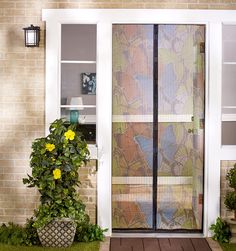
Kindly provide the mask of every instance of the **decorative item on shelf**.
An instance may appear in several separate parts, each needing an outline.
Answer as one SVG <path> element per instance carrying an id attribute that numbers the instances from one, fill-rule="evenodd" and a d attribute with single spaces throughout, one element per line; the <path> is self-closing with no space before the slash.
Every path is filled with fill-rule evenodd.
<path id="1" fill-rule="evenodd" d="M 82 94 L 91 94 L 95 95 L 96 93 L 96 73 L 83 73 L 81 74 L 82 88 Z"/>
<path id="2" fill-rule="evenodd" d="M 40 27 L 38 26 L 33 26 L 32 23 L 30 27 L 23 28 L 24 32 L 25 42 L 25 47 L 39 47 L 40 35 Z"/>
<path id="3" fill-rule="evenodd" d="M 83 116 L 79 116 L 78 122 L 80 123 L 78 124 L 85 124 L 86 120 L 86 116 L 85 115 Z"/>
<path id="4" fill-rule="evenodd" d="M 79 110 L 83 110 L 85 108 L 81 107 L 83 106 L 83 102 L 82 97 L 71 97 L 67 98 L 67 104 L 71 106 L 69 109 L 70 111 L 70 123 L 78 123 L 79 121 Z"/>

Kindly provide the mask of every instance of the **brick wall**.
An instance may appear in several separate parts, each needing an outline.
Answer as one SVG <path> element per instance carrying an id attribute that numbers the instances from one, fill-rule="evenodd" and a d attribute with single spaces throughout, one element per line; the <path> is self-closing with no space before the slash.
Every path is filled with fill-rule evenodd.
<path id="1" fill-rule="evenodd" d="M 221 182 L 220 186 L 221 188 L 220 197 L 221 195 L 220 204 L 220 216 L 224 218 L 228 217 L 232 217 L 233 216 L 233 212 L 227 210 L 224 204 L 224 201 L 226 193 L 230 188 L 229 189 L 228 183 L 226 180 L 226 175 L 228 171 L 228 170 L 232 168 L 236 162 L 236 160 L 234 161 L 221 161 Z"/>
<path id="2" fill-rule="evenodd" d="M 96 208 L 97 194 L 96 183 L 97 179 L 96 170 L 96 160 L 92 160 L 86 164 L 88 165 L 80 168 L 80 178 L 81 184 L 78 190 L 80 195 L 81 200 L 85 203 L 86 207 L 86 211 L 89 215 L 92 223 L 96 223 Z"/>
<path id="3" fill-rule="evenodd" d="M 43 8 L 188 8 L 211 9 L 236 9 L 236 0 L 165 0 L 161 1 L 155 0 L 122 0 L 124 1 L 112 0 L 103 1 L 95 0 L 19 0 L 0 0 L 0 106 L 0 202 L 0 222 L 4 222 L 13 221 L 23 223 L 26 217 L 31 216 L 38 200 L 38 196 L 36 192 L 26 188 L 21 181 L 29 170 L 29 158 L 31 143 L 35 138 L 40 137 L 44 135 L 44 108 L 45 63 L 45 54 L 44 37 L 42 34 L 39 48 L 25 48 L 24 45 L 22 28 L 32 24 L 40 26 L 43 32 L 45 25 L 41 20 L 41 12 Z M 89 210 L 94 210 L 95 204 L 95 199 L 84 190 L 84 198 L 87 202 Z"/>

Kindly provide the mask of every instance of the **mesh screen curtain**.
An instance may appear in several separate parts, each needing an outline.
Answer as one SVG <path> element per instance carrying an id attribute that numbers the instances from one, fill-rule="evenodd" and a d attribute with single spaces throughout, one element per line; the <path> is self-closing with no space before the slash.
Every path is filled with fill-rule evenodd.
<path id="1" fill-rule="evenodd" d="M 113 229 L 130 230 L 134 229 L 149 230 L 194 230 L 198 231 L 202 229 L 203 194 L 204 150 L 204 64 L 205 56 L 204 52 L 205 30 L 204 25 L 147 25 L 115 24 L 113 28 L 113 110 L 112 133 L 113 142 L 112 149 L 112 219 Z"/>

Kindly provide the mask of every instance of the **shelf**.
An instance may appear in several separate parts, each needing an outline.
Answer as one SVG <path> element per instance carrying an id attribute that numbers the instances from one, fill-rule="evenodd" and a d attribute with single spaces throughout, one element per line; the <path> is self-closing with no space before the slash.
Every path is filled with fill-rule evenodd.
<path id="1" fill-rule="evenodd" d="M 96 108 L 96 105 L 62 105 L 59 107 L 64 108 Z"/>
<path id="2" fill-rule="evenodd" d="M 223 160 L 228 160 L 226 161 L 230 160 L 235 161 L 236 159 L 236 145 L 222 145 L 220 151 L 220 159 Z"/>
<path id="3" fill-rule="evenodd" d="M 236 65 L 236 62 L 232 61 L 233 62 L 223 62 L 223 65 Z"/>
<path id="4" fill-rule="evenodd" d="M 236 109 L 236 106 L 222 106 L 222 108 L 227 109 Z"/>
<path id="5" fill-rule="evenodd" d="M 80 120 L 79 120 L 81 124 L 96 124 L 96 115 L 80 115 Z"/>
<path id="6" fill-rule="evenodd" d="M 96 64 L 96 61 L 84 61 L 70 60 L 61 60 L 61 63 L 68 64 Z"/>
<path id="7" fill-rule="evenodd" d="M 236 121 L 236 114 L 222 114 L 222 122 L 223 122 L 230 121 L 228 122 L 232 121 Z"/>
<path id="8" fill-rule="evenodd" d="M 153 121 L 153 115 L 113 115 L 112 118 L 112 122 L 148 122 L 152 123 Z M 176 115 L 166 114 L 168 115 L 158 115 L 158 122 L 192 122 L 192 114 Z"/>
<path id="9" fill-rule="evenodd" d="M 81 115 L 80 113 L 79 118 L 79 123 L 82 124 L 96 124 L 96 115 L 83 115 L 83 114 Z M 65 119 L 69 121 L 70 119 L 70 115 L 68 114 L 66 115 L 61 115 L 61 117 L 65 118 L 67 118 Z"/>
<path id="10" fill-rule="evenodd" d="M 222 122 L 226 121 L 224 122 L 228 121 L 230 122 L 231 121 L 236 121 L 236 110 L 235 111 L 235 113 L 222 113 Z M 236 106 L 222 106 L 222 110 L 223 109 L 236 109 L 236 107 Z"/>

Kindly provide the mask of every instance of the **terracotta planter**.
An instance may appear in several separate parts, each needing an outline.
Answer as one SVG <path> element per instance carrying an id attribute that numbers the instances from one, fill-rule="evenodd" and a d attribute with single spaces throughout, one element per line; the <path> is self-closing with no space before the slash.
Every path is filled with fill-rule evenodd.
<path id="1" fill-rule="evenodd" d="M 236 220 L 233 220 L 228 218 L 227 220 L 226 218 L 226 222 L 229 224 L 231 233 L 230 243 L 236 243 Z"/>
<path id="2" fill-rule="evenodd" d="M 76 230 L 76 225 L 74 221 L 70 219 L 64 218 L 62 219 L 58 219 L 54 220 L 47 225 L 37 230 L 40 241 L 43 247 L 68 247 L 72 245 L 74 238 Z"/>

